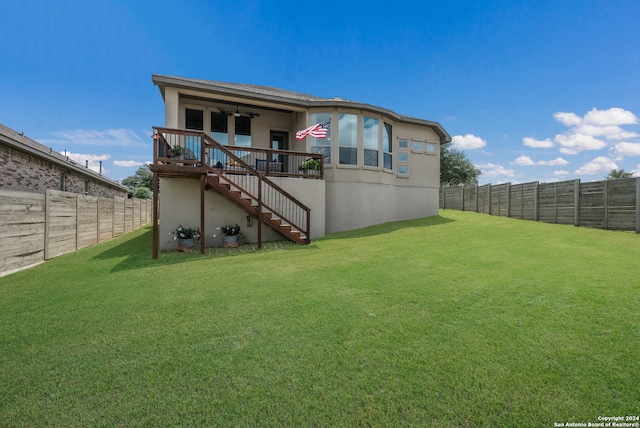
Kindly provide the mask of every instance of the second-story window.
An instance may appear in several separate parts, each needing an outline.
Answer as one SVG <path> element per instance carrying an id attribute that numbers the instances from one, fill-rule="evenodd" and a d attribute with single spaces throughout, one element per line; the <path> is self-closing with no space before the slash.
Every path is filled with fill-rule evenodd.
<path id="1" fill-rule="evenodd" d="M 204 131 L 204 112 L 201 110 L 186 108 L 185 113 L 185 128 L 189 130 Z M 187 136 L 184 140 L 184 151 L 181 156 L 185 159 L 192 160 L 198 159 L 200 154 L 200 136 Z"/>
<path id="2" fill-rule="evenodd" d="M 384 159 L 383 168 L 391 170 L 393 168 L 392 159 L 392 125 L 384 122 L 383 133 L 383 147 Z"/>
<path id="3" fill-rule="evenodd" d="M 364 131 L 363 135 L 364 139 L 364 166 L 370 166 L 377 167 L 379 163 L 378 157 L 379 149 L 379 120 L 365 116 L 364 119 Z"/>
<path id="4" fill-rule="evenodd" d="M 311 137 L 311 153 L 322 153 L 324 156 L 324 160 L 325 164 L 331 164 L 332 161 L 331 156 L 331 124 L 327 129 L 327 134 L 325 138 L 317 138 Z M 327 121 L 331 119 L 331 113 L 315 113 L 311 115 L 311 120 L 312 124 L 322 123 Z"/>
<path id="5" fill-rule="evenodd" d="M 185 128 L 191 130 L 197 130 L 201 131 L 204 130 L 203 125 L 203 111 L 201 110 L 191 109 L 187 108 L 185 114 Z"/>
<path id="6" fill-rule="evenodd" d="M 346 165 L 357 165 L 357 115 L 353 114 L 339 114 L 339 163 Z"/>
<path id="7" fill-rule="evenodd" d="M 224 145 L 228 145 L 228 116 L 226 113 L 218 112 L 211 112 L 211 137 L 219 143 Z"/>
<path id="8" fill-rule="evenodd" d="M 251 147 L 251 118 L 246 116 L 239 116 L 235 118 L 235 145 L 245 147 Z"/>

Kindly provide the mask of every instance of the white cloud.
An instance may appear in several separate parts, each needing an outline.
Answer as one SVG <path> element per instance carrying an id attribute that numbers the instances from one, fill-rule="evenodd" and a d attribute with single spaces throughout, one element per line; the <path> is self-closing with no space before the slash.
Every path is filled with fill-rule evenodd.
<path id="1" fill-rule="evenodd" d="M 563 166 L 569 164 L 569 162 L 559 157 L 553 160 L 548 160 L 534 161 L 528 156 L 523 155 L 517 158 L 513 163 L 517 165 L 524 166 L 536 166 L 534 165 L 543 166 Z"/>
<path id="2" fill-rule="evenodd" d="M 522 166 L 531 166 L 535 165 L 535 162 L 528 156 L 524 156 L 524 155 L 515 159 L 514 164 Z"/>
<path id="3" fill-rule="evenodd" d="M 584 116 L 584 123 L 587 124 L 604 127 L 614 125 L 622 125 L 637 124 L 639 119 L 631 112 L 620 108 L 611 108 L 607 110 L 598 110 L 595 107 Z"/>
<path id="4" fill-rule="evenodd" d="M 614 169 L 619 169 L 613 159 L 603 156 L 599 156 L 601 157 L 597 157 L 591 161 L 586 163 L 581 167 L 575 171 L 575 174 L 584 175 L 593 175 L 601 173 L 607 173 Z"/>
<path id="5" fill-rule="evenodd" d="M 491 163 L 480 165 L 476 165 L 482 172 L 481 176 L 490 177 L 513 178 L 517 172 L 515 170 L 511 169 L 504 168 L 503 166 Z"/>
<path id="6" fill-rule="evenodd" d="M 555 140 L 561 147 L 560 152 L 566 154 L 577 154 L 582 151 L 591 150 L 599 150 L 606 147 L 607 143 L 598 137 L 608 140 L 618 140 L 634 138 L 640 136 L 640 134 L 622 129 L 620 125 L 632 125 L 638 123 L 638 119 L 632 112 L 619 108 L 612 108 L 605 110 L 599 110 L 594 108 L 582 117 L 570 112 L 559 112 L 554 114 L 554 119 L 570 128 L 562 134 L 556 135 Z"/>
<path id="7" fill-rule="evenodd" d="M 40 139 L 41 143 L 48 146 L 54 145 L 58 146 L 73 145 L 107 146 L 116 147 L 149 147 L 151 144 L 151 140 L 146 141 L 139 133 L 129 129 L 112 129 L 102 130 L 80 129 L 55 132 L 51 134 L 56 138 L 50 139 Z"/>
<path id="8" fill-rule="evenodd" d="M 565 170 L 554 170 L 553 173 L 554 176 L 565 176 L 570 174 L 571 173 Z"/>
<path id="9" fill-rule="evenodd" d="M 114 160 L 113 162 L 114 166 L 123 167 L 139 167 L 145 164 L 144 162 L 135 161 L 131 160 Z"/>
<path id="10" fill-rule="evenodd" d="M 624 131 L 621 127 L 617 126 L 598 126 L 585 124 L 581 124 L 576 127 L 574 131 L 577 134 L 582 134 L 594 136 L 603 136 L 609 140 L 618 140 L 638 137 L 639 135 L 636 133 Z"/>
<path id="11" fill-rule="evenodd" d="M 67 151 L 66 154 L 67 157 L 82 166 L 86 166 L 88 160 L 88 168 L 96 172 L 100 172 L 100 161 L 105 161 L 110 159 L 110 155 L 106 154 L 99 155 L 93 154 L 87 154 L 73 153 Z M 106 170 L 102 167 L 102 173 L 105 174 Z M 64 156 L 65 154 L 63 151 L 62 153 Z"/>
<path id="12" fill-rule="evenodd" d="M 627 156 L 640 156 L 640 143 L 635 143 L 623 142 L 617 144 L 609 150 L 614 153 L 613 154 L 616 160 L 621 160 Z"/>
<path id="13" fill-rule="evenodd" d="M 573 126 L 581 124 L 581 118 L 574 113 L 566 112 L 558 112 L 553 115 L 556 120 L 566 126 Z"/>
<path id="14" fill-rule="evenodd" d="M 534 148 L 550 148 L 554 146 L 554 142 L 550 139 L 548 138 L 544 140 L 536 140 L 532 138 L 528 137 L 524 137 L 522 141 L 525 146 L 528 146 Z"/>
<path id="15" fill-rule="evenodd" d="M 589 150 L 599 150 L 607 146 L 604 141 L 597 139 L 592 136 L 583 134 L 566 133 L 564 134 L 560 134 L 555 137 L 555 140 L 561 145 L 560 152 L 564 154 L 577 154 L 582 151 Z"/>
<path id="16" fill-rule="evenodd" d="M 452 137 L 452 144 L 454 148 L 462 150 L 470 150 L 479 149 L 485 147 L 487 143 L 483 139 L 472 134 L 463 135 L 457 135 Z"/>

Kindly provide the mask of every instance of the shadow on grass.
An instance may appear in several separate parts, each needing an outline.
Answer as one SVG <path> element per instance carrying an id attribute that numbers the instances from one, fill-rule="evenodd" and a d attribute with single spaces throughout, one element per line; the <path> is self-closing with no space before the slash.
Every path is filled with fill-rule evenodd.
<path id="1" fill-rule="evenodd" d="M 199 247 L 193 253 L 183 253 L 176 251 L 160 251 L 157 260 L 152 259 L 152 226 L 147 226 L 142 234 L 128 238 L 124 237 L 122 242 L 96 255 L 93 259 L 100 260 L 122 259 L 110 270 L 114 272 L 138 269 L 156 266 L 164 266 L 208 259 L 235 257 L 248 254 L 275 250 L 298 251 L 305 251 L 318 248 L 314 245 L 301 246 L 289 241 L 266 242 L 262 244 L 262 249 L 258 249 L 257 244 L 245 244 L 233 249 L 219 248 L 205 248 L 205 254 L 200 254 Z"/>
<path id="2" fill-rule="evenodd" d="M 328 235 L 324 239 L 347 239 L 367 237 L 392 233 L 399 230 L 443 225 L 449 223 L 456 221 L 454 220 L 442 217 L 438 215 L 438 216 L 427 217 L 418 219 L 390 222 L 350 231 L 339 232 Z"/>

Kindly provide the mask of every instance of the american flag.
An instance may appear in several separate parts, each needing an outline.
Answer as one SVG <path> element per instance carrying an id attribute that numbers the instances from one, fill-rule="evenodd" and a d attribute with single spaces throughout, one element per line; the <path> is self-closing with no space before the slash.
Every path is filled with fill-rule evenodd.
<path id="1" fill-rule="evenodd" d="M 330 120 L 323 122 L 311 126 L 305 129 L 296 132 L 296 139 L 301 140 L 305 138 L 309 135 L 316 138 L 326 138 L 327 132 L 330 122 Z"/>

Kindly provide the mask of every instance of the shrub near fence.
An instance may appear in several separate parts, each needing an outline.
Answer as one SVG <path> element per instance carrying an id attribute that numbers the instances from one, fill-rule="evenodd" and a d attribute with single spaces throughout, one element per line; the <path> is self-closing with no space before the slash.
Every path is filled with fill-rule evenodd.
<path id="1" fill-rule="evenodd" d="M 507 183 L 495 185 L 446 187 L 442 185 L 440 193 L 440 208 L 469 211 L 545 222 L 614 230 L 628 230 L 640 233 L 640 178 L 625 179 L 583 183 L 579 179 L 554 183 L 543 183 L 535 182 L 516 184 Z"/>
<path id="2" fill-rule="evenodd" d="M 107 240 L 138 228 L 152 221 L 152 200 L 96 197 L 52 190 L 47 190 L 45 194 L 10 191 L 0 191 L 0 274 L 27 266 Z"/>

